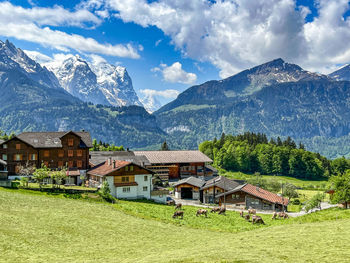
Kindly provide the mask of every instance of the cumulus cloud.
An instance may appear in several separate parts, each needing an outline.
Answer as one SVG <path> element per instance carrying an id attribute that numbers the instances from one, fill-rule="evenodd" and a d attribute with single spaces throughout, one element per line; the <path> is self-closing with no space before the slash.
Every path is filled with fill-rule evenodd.
<path id="1" fill-rule="evenodd" d="M 157 96 L 162 97 L 170 99 L 174 99 L 178 96 L 180 92 L 178 90 L 170 89 L 164 90 L 158 91 L 160 90 L 147 89 L 143 89 L 138 91 L 144 96 L 152 96 L 150 97 Z"/>
<path id="2" fill-rule="evenodd" d="M 302 66 L 322 71 L 337 64 L 345 63 L 350 61 L 350 19 L 342 17 L 349 9 L 349 4 L 347 0 L 332 1 L 326 0 L 318 0 L 317 5 L 319 16 L 309 23 L 305 19 L 310 12 L 309 8 L 302 6 L 297 6 L 295 0 L 259 0 L 255 1 L 239 0 L 226 1 L 220 0 L 214 2 L 205 0 L 184 1 L 176 0 L 172 1 L 164 0 L 153 1 L 139 0 L 106 0 L 106 4 L 114 15 L 126 22 L 134 22 L 144 27 L 155 26 L 160 29 L 172 39 L 172 43 L 187 56 L 200 61 L 208 61 L 220 69 L 220 77 L 226 77 L 240 70 L 280 57 L 290 62 L 297 63 Z"/>
<path id="3" fill-rule="evenodd" d="M 193 73 L 189 73 L 183 70 L 182 68 L 182 64 L 180 62 L 176 62 L 171 65 L 172 66 L 168 66 L 165 64 L 160 64 L 160 67 L 156 67 L 151 69 L 152 72 L 161 72 L 164 80 L 165 81 L 172 83 L 174 83 L 193 84 L 197 79 L 197 75 Z"/>
<path id="4" fill-rule="evenodd" d="M 96 25 L 100 23 L 100 19 L 93 14 L 86 10 L 80 10 L 73 12 L 68 11 L 60 7 L 56 6 L 52 8 L 47 8 L 35 7 L 26 9 L 21 7 L 15 6 L 8 2 L 4 2 L 0 4 L 0 35 L 41 44 L 46 47 L 51 47 L 63 51 L 68 51 L 71 49 L 81 52 L 95 53 L 121 57 L 139 58 L 138 49 L 130 44 L 123 45 L 119 44 L 114 45 L 106 43 L 102 44 L 91 38 L 87 38 L 77 34 L 70 34 L 57 30 L 53 30 L 48 26 L 82 26 L 91 23 Z"/>

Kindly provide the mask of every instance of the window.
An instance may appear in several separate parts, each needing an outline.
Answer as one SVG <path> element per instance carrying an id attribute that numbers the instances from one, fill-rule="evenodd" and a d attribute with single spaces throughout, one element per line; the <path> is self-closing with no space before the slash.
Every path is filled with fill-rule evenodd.
<path id="1" fill-rule="evenodd" d="M 68 157 L 73 157 L 73 150 L 68 150 Z"/>
<path id="2" fill-rule="evenodd" d="M 146 186 L 144 186 L 143 189 L 143 191 L 148 191 L 148 187 Z"/>
<path id="3" fill-rule="evenodd" d="M 69 140 L 68 138 L 68 146 L 74 146 L 74 139 L 70 138 Z"/>
<path id="4" fill-rule="evenodd" d="M 36 159 L 37 161 L 37 155 L 35 154 L 30 154 L 29 156 L 29 160 L 35 161 Z"/>
<path id="5" fill-rule="evenodd" d="M 123 187 L 123 192 L 126 193 L 130 192 L 130 187 Z"/>
<path id="6" fill-rule="evenodd" d="M 63 161 L 58 161 L 58 167 L 63 167 L 64 165 L 63 166 Z"/>
<path id="7" fill-rule="evenodd" d="M 15 154 L 14 157 L 14 161 L 21 161 L 22 159 L 22 155 L 20 154 Z"/>
<path id="8" fill-rule="evenodd" d="M 146 174 L 144 177 L 144 181 L 148 181 L 148 176 Z"/>
<path id="9" fill-rule="evenodd" d="M 7 161 L 7 154 L 2 154 L 2 159 L 5 161 Z"/>
<path id="10" fill-rule="evenodd" d="M 44 157 L 49 157 L 49 152 L 50 151 L 46 150 L 44 152 Z"/>
<path id="11" fill-rule="evenodd" d="M 16 150 L 20 150 L 21 148 L 21 144 L 16 144 Z"/>
<path id="12" fill-rule="evenodd" d="M 122 177 L 122 182 L 129 182 L 129 177 Z"/>
<path id="13" fill-rule="evenodd" d="M 77 150 L 77 155 L 78 157 L 82 157 L 83 153 L 82 150 Z"/>
<path id="14" fill-rule="evenodd" d="M 8 149 L 7 144 L 3 144 L 3 149 L 7 149 L 7 147 Z"/>
<path id="15" fill-rule="evenodd" d="M 73 167 L 73 161 L 69 161 L 68 163 L 68 167 Z"/>
<path id="16" fill-rule="evenodd" d="M 77 166 L 78 168 L 82 168 L 82 160 L 78 160 L 77 162 Z"/>
<path id="17" fill-rule="evenodd" d="M 125 171 L 129 171 L 129 167 L 127 165 L 125 168 Z"/>
<path id="18" fill-rule="evenodd" d="M 133 168 L 135 168 L 131 165 L 130 164 L 129 170 L 132 171 L 133 171 Z"/>
<path id="19" fill-rule="evenodd" d="M 64 157 L 64 150 L 59 150 L 58 155 L 58 157 L 62 157 L 60 158 Z"/>

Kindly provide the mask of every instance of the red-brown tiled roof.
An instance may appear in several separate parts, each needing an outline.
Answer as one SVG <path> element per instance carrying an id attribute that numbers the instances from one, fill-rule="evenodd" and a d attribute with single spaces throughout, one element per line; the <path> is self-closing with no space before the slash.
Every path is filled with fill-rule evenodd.
<path id="1" fill-rule="evenodd" d="M 108 159 L 107 161 L 90 169 L 88 172 L 89 175 L 103 176 L 107 175 L 124 167 L 130 164 L 131 164 L 131 162 L 116 160 L 113 161 L 109 163 Z M 115 169 L 113 163 L 113 162 L 115 162 Z"/>
<path id="2" fill-rule="evenodd" d="M 284 205 L 288 205 L 289 201 L 288 198 L 286 198 L 282 197 L 276 194 L 250 184 L 245 184 L 241 189 L 241 191 L 243 191 L 247 193 L 257 197 L 268 201 L 272 203 L 276 203 L 280 204 L 284 203 Z"/>

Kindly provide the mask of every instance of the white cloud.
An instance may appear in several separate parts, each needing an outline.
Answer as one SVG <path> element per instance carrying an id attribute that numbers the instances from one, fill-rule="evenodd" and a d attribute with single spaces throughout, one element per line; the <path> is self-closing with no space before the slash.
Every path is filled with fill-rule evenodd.
<path id="1" fill-rule="evenodd" d="M 178 96 L 180 92 L 178 90 L 170 89 L 160 91 L 158 90 L 147 89 L 143 89 L 138 91 L 145 96 L 158 96 L 170 99 L 174 99 Z"/>
<path id="2" fill-rule="evenodd" d="M 108 6 L 115 16 L 126 22 L 134 22 L 144 27 L 155 26 L 171 37 L 173 45 L 182 51 L 184 55 L 200 61 L 208 61 L 220 69 L 220 77 L 226 77 L 240 70 L 280 57 L 289 62 L 297 63 L 306 68 L 323 71 L 332 67 L 337 64 L 345 63 L 350 61 L 350 18 L 343 19 L 344 12 L 349 11 L 349 4 L 347 0 L 332 1 L 328 0 L 318 0 L 317 5 L 319 16 L 310 22 L 305 23 L 305 17 L 311 12 L 308 8 L 301 6 L 296 6 L 296 0 L 261 0 L 251 1 L 243 0 L 219 1 L 196 0 L 190 1 L 172 0 L 161 0 L 149 2 L 145 0 L 106 0 Z"/>
<path id="3" fill-rule="evenodd" d="M 41 53 L 37 51 L 23 50 L 30 58 L 34 60 L 38 63 L 41 64 L 46 63 L 52 61 L 52 59 L 51 57 Z"/>
<path id="4" fill-rule="evenodd" d="M 174 83 L 193 84 L 197 79 L 197 75 L 193 73 L 189 73 L 183 70 L 182 68 L 182 64 L 180 62 L 176 62 L 171 65 L 172 66 L 168 66 L 165 64 L 160 64 L 160 67 L 156 67 L 151 69 L 152 72 L 161 72 L 164 80 L 165 81 L 172 83 Z"/>
<path id="5" fill-rule="evenodd" d="M 67 52 L 71 49 L 81 52 L 95 53 L 113 56 L 134 58 L 135 59 L 141 57 L 138 53 L 138 47 L 135 47 L 130 44 L 123 45 L 119 44 L 114 45 L 105 43 L 101 44 L 92 38 L 88 38 L 75 34 L 68 34 L 58 30 L 53 30 L 47 26 L 82 26 L 92 24 L 97 25 L 102 21 L 87 10 L 80 10 L 73 12 L 68 11 L 58 6 L 51 8 L 43 8 L 35 7 L 27 9 L 13 5 L 8 2 L 4 2 L 0 4 L 0 35 L 41 44 L 41 45 Z"/>

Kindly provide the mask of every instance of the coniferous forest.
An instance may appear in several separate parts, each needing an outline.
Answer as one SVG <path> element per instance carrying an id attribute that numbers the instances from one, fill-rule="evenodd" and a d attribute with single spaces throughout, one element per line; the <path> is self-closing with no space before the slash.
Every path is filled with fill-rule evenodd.
<path id="1" fill-rule="evenodd" d="M 205 141 L 199 145 L 199 150 L 213 159 L 215 166 L 230 171 L 239 171 L 249 173 L 253 173 L 257 172 L 267 175 L 280 175 L 291 176 L 297 178 L 317 180 L 335 174 L 342 174 L 345 170 L 350 168 L 349 159 L 341 158 L 330 160 L 318 153 L 307 151 L 302 143 L 297 144 L 289 137 L 283 141 L 279 138 L 269 140 L 265 134 L 247 132 L 243 134 L 234 136 L 222 134 L 221 138 L 210 141 Z"/>

